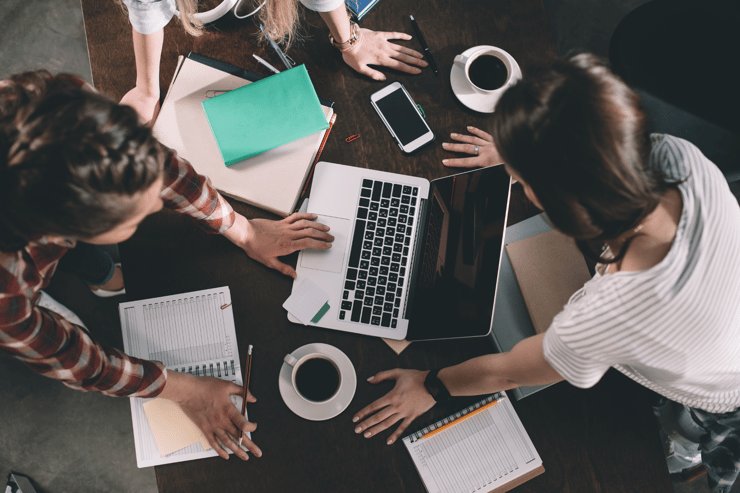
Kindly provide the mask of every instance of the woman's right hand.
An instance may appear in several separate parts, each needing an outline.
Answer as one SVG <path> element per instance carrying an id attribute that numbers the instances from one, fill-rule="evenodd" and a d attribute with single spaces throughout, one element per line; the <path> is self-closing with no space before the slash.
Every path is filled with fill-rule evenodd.
<path id="1" fill-rule="evenodd" d="M 501 164 L 503 161 L 493 141 L 493 137 L 489 134 L 473 126 L 468 126 L 467 129 L 472 135 L 457 134 L 455 133 L 451 134 L 452 139 L 463 143 L 442 143 L 443 149 L 454 152 L 470 154 L 474 157 L 447 159 L 442 160 L 444 165 L 450 167 L 462 167 L 466 168 L 485 167 Z M 474 153 L 477 145 L 478 153 Z"/>
<path id="2" fill-rule="evenodd" d="M 359 411 L 353 418 L 354 423 L 364 420 L 356 426 L 355 433 L 362 433 L 365 438 L 369 438 L 387 429 L 400 421 L 399 425 L 387 441 L 388 446 L 394 443 L 417 417 L 434 407 L 435 401 L 424 385 L 424 381 L 429 371 L 424 371 L 401 369 L 396 369 L 381 372 L 368 379 L 370 383 L 375 384 L 388 380 L 395 380 L 395 386 L 389 393 Z"/>

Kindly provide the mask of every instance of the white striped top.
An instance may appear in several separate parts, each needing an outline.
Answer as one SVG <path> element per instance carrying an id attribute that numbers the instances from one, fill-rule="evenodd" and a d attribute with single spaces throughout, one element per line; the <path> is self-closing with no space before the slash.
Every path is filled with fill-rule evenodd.
<path id="1" fill-rule="evenodd" d="M 662 262 L 646 270 L 602 275 L 595 274 L 554 319 L 544 338 L 543 349 L 546 360 L 571 384 L 583 388 L 594 386 L 611 366 L 639 383 L 674 401 L 711 412 L 727 412 L 740 407 L 740 208 L 723 175 L 693 144 L 675 137 L 652 134 L 651 164 L 664 168 L 671 179 L 686 180 L 678 185 L 683 201 L 683 208 L 673 245 Z"/>

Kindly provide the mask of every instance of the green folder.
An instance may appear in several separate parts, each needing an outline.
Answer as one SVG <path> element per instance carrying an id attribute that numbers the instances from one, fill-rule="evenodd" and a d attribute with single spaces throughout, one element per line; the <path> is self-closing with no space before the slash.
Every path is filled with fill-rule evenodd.
<path id="1" fill-rule="evenodd" d="M 329 125 L 304 64 L 201 102 L 226 166 L 232 165 L 254 156 L 326 129 Z"/>

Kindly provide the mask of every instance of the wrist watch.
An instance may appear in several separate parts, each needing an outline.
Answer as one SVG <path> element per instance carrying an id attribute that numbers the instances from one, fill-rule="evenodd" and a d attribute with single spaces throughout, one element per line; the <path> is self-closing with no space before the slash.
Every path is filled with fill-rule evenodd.
<path id="1" fill-rule="evenodd" d="M 434 369 L 429 372 L 425 379 L 424 384 L 425 387 L 437 403 L 444 404 L 448 403 L 451 399 L 451 396 L 449 392 L 437 375 L 440 369 Z"/>

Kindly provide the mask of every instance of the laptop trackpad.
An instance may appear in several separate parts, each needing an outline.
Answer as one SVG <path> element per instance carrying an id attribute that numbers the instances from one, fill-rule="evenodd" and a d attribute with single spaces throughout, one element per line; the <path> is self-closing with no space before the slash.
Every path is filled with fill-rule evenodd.
<path id="1" fill-rule="evenodd" d="M 335 237 L 332 243 L 332 247 L 326 250 L 308 249 L 302 251 L 300 262 L 300 266 L 304 268 L 324 271 L 336 273 L 341 273 L 343 268 L 343 263 L 351 221 L 346 219 L 320 215 L 316 221 L 331 227 L 329 233 Z"/>

